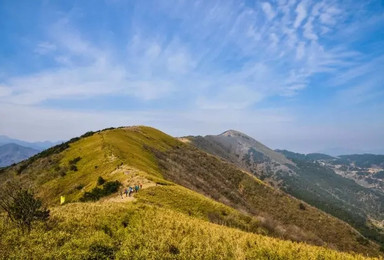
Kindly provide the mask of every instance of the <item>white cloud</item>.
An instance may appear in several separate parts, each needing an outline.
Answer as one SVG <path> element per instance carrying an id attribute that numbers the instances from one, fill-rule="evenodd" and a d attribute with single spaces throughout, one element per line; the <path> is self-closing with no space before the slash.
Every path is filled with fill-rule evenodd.
<path id="1" fill-rule="evenodd" d="M 192 59 L 184 52 L 179 52 L 169 55 L 169 56 L 167 60 L 167 66 L 169 71 L 173 73 L 179 73 L 184 74 L 194 69 L 194 63 Z"/>
<path id="2" fill-rule="evenodd" d="M 300 42 L 297 48 L 296 54 L 296 58 L 300 60 L 301 59 L 304 57 L 305 53 L 305 42 L 301 41 L 303 42 Z"/>
<path id="3" fill-rule="evenodd" d="M 329 6 L 321 13 L 319 17 L 321 22 L 326 25 L 335 25 L 337 21 L 335 17 L 341 13 L 341 12 L 339 9 L 332 6 Z"/>
<path id="4" fill-rule="evenodd" d="M 275 16 L 276 14 L 273 9 L 270 3 L 268 2 L 265 2 L 261 3 L 262 10 L 263 10 L 268 19 L 268 20 L 272 20 Z"/>
<path id="5" fill-rule="evenodd" d="M 197 103 L 198 107 L 202 109 L 211 109 L 220 110 L 233 109 L 237 110 L 240 109 L 244 109 L 255 103 L 259 102 L 263 98 L 263 94 L 257 91 L 257 88 L 253 89 L 248 86 L 234 85 L 236 86 L 227 86 L 229 87 L 222 86 L 217 92 L 214 97 L 205 97 L 205 96 L 198 98 Z"/>
<path id="6" fill-rule="evenodd" d="M 121 68 L 111 67 L 104 65 L 95 64 L 85 67 L 79 67 L 65 68 L 53 71 L 49 71 L 28 76 L 19 77 L 8 80 L 6 86 L 14 92 L 3 98 L 3 101 L 11 102 L 17 104 L 37 104 L 48 99 L 71 98 L 76 98 L 91 97 L 98 95 L 110 94 L 123 89 L 124 72 Z"/>
<path id="7" fill-rule="evenodd" d="M 293 84 L 295 85 L 291 85 L 286 88 L 282 94 L 284 96 L 291 97 L 297 94 L 298 91 L 303 89 L 306 88 L 306 84 Z"/>
<path id="8" fill-rule="evenodd" d="M 270 37 L 271 42 L 271 46 L 272 48 L 276 48 L 279 42 L 279 39 L 277 35 L 275 34 L 277 33 L 271 33 L 269 37 Z"/>
<path id="9" fill-rule="evenodd" d="M 384 71 L 384 55 L 382 55 L 364 64 L 357 64 L 344 71 L 338 73 L 338 75 L 325 83 L 329 86 L 338 89 L 334 102 L 338 104 L 342 104 L 347 107 L 363 103 L 370 103 L 380 98 L 384 98 L 384 88 L 383 90 L 384 75 L 376 71 Z"/>
<path id="10" fill-rule="evenodd" d="M 184 75 L 194 69 L 195 63 L 188 51 L 183 49 L 179 43 L 175 42 L 164 44 L 155 40 L 151 40 L 135 37 L 127 52 L 116 59 L 111 54 L 111 49 L 100 49 L 85 39 L 65 21 L 61 20 L 52 26 L 50 37 L 53 43 L 39 43 L 40 52 L 57 49 L 58 54 L 53 56 L 59 67 L 54 69 L 49 69 L 36 73 L 9 78 L 3 82 L 3 86 L 0 90 L 0 102 L 8 102 L 27 105 L 38 104 L 47 100 L 89 98 L 104 95 L 123 95 L 132 96 L 142 100 L 152 100 L 167 97 L 176 90 L 176 86 L 183 87 L 177 74 Z M 128 60 L 123 60 L 125 55 Z"/>
<path id="11" fill-rule="evenodd" d="M 0 86 L 0 98 L 5 97 L 9 97 L 12 93 L 12 89 L 6 86 Z"/>
<path id="12" fill-rule="evenodd" d="M 148 100 L 146 101 L 155 100 L 164 97 L 168 96 L 171 93 L 176 91 L 176 86 L 174 86 L 172 82 L 157 80 L 152 80 L 154 81 L 146 80 L 147 81 L 142 80 L 144 81 L 139 81 L 127 82 L 127 87 L 132 88 L 132 92 L 128 93 L 124 91 L 120 92 L 123 94 L 132 95 L 138 98 L 139 99 Z"/>
<path id="13" fill-rule="evenodd" d="M 190 103 L 201 99 L 200 90 L 204 89 L 203 95 L 208 95 L 215 89 L 224 90 L 229 93 L 240 86 L 245 93 L 257 93 L 257 95 L 243 95 L 244 102 L 227 102 L 231 107 L 250 106 L 267 97 L 277 95 L 293 95 L 305 87 L 310 77 L 319 72 L 331 72 L 333 68 L 343 64 L 343 57 L 337 52 L 324 47 L 318 43 L 310 44 L 307 40 L 316 41 L 319 27 L 318 17 L 325 12 L 332 14 L 337 19 L 337 8 L 320 3 L 315 4 L 303 1 L 297 4 L 295 0 L 281 1 L 275 8 L 268 2 L 261 3 L 261 7 L 268 19 L 260 19 L 253 10 L 230 1 L 223 5 L 218 1 L 203 5 L 199 2 L 192 6 L 188 5 L 188 16 L 179 8 L 185 8 L 182 3 L 169 10 L 169 5 L 164 3 L 164 15 L 171 15 L 173 19 L 181 19 L 183 26 L 191 22 L 184 30 L 193 44 L 176 35 L 170 37 L 157 33 L 149 33 L 138 26 L 127 44 L 125 52 L 104 44 L 102 48 L 90 40 L 85 39 L 81 31 L 75 30 L 71 24 L 71 19 L 65 18 L 52 25 L 49 36 L 46 41 L 39 43 L 40 48 L 54 50 L 54 59 L 59 67 L 32 74 L 9 78 L 2 83 L 6 89 L 13 89 L 1 95 L 8 97 L 6 101 L 18 104 L 38 104 L 46 100 L 59 99 L 87 98 L 105 95 L 124 95 L 134 97 L 140 100 L 152 100 L 170 97 L 179 94 L 187 95 Z M 213 97 L 212 103 L 222 104 L 223 97 Z M 232 58 L 235 65 L 230 68 L 221 68 L 221 64 L 232 64 Z M 301 27 L 304 21 L 303 32 L 292 27 Z M 289 61 L 289 68 L 279 65 Z M 246 60 L 246 63 L 236 64 L 237 60 Z M 294 70 L 294 78 L 287 73 Z M 307 21 L 307 8 L 311 11 Z M 204 19 L 196 19 L 203 13 Z M 296 17 L 291 16 L 295 9 Z"/>
<path id="14" fill-rule="evenodd" d="M 162 51 L 162 49 L 160 45 L 156 42 L 153 42 L 148 48 L 145 53 L 145 57 L 151 60 L 156 60 L 154 59 L 158 58 Z"/>
<path id="15" fill-rule="evenodd" d="M 318 36 L 313 32 L 313 17 L 312 17 L 308 19 L 304 26 L 304 34 L 303 32 L 304 37 L 310 40 L 314 40 L 314 41 L 318 40 Z"/>
<path id="16" fill-rule="evenodd" d="M 56 50 L 57 48 L 58 47 L 54 44 L 49 42 L 40 42 L 35 49 L 35 52 L 41 55 L 47 54 Z"/>
<path id="17" fill-rule="evenodd" d="M 342 104 L 346 104 L 348 106 L 355 105 L 367 102 L 369 102 L 378 98 L 384 98 L 384 90 L 378 90 L 373 87 L 378 83 L 376 82 L 373 83 L 368 81 L 369 82 L 359 83 L 361 82 L 358 83 L 362 85 L 357 85 L 350 87 L 349 87 L 338 92 L 336 99 L 337 100 Z"/>
<path id="18" fill-rule="evenodd" d="M 305 6 L 305 2 L 303 1 L 300 3 L 299 3 L 295 11 L 297 14 L 294 24 L 294 27 L 297 28 L 299 27 L 306 17 L 307 15 L 306 7 Z"/>

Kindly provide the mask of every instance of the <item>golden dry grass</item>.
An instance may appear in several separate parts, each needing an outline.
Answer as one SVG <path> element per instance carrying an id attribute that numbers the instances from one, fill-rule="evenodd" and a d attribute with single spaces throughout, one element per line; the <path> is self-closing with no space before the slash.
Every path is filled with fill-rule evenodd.
<path id="1" fill-rule="evenodd" d="M 302 243 L 290 242 L 245 232 L 235 229 L 215 224 L 169 209 L 150 205 L 140 202 L 115 203 L 111 202 L 99 202 L 95 203 L 74 203 L 52 209 L 52 218 L 47 227 L 42 225 L 34 229 L 30 235 L 21 235 L 11 226 L 0 222 L 0 258 L 5 259 L 145 259 L 369 259 L 359 255 L 354 255 L 335 251 Z"/>

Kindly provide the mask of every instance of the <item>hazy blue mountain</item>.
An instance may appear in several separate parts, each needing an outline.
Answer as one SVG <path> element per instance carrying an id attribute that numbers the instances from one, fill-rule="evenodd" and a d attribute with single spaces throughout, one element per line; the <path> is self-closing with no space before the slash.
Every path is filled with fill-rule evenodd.
<path id="1" fill-rule="evenodd" d="M 275 150 L 282 153 L 288 158 L 312 162 L 316 162 L 320 164 L 324 167 L 332 169 L 337 174 L 346 178 L 353 180 L 358 184 L 364 187 L 376 189 L 384 193 L 384 155 L 366 154 L 362 154 L 342 155 L 335 157 L 323 154 L 302 154 L 284 150 Z"/>
<path id="2" fill-rule="evenodd" d="M 320 153 L 330 155 L 334 157 L 337 157 L 341 155 L 361 154 L 384 154 L 384 148 L 369 149 L 369 150 L 353 148 L 341 147 L 333 147 L 331 148 L 323 149 L 315 152 Z"/>
<path id="3" fill-rule="evenodd" d="M 295 159 L 311 161 L 322 160 L 336 160 L 337 158 L 326 154 L 320 153 L 313 153 L 305 154 L 297 153 L 286 150 L 280 150 L 278 149 L 274 151 L 284 154 L 286 157 Z"/>
<path id="4" fill-rule="evenodd" d="M 11 143 L 9 144 L 5 144 L 0 146 L 0 167 L 5 167 L 24 160 L 40 152 L 40 150 L 34 149 L 29 147 L 25 147 L 17 144 Z"/>
<path id="5" fill-rule="evenodd" d="M 62 142 L 53 142 L 49 141 L 37 142 L 29 142 L 21 140 L 11 138 L 4 135 L 0 135 L 0 145 L 9 144 L 11 143 L 20 145 L 21 146 L 32 148 L 38 150 L 44 150 Z"/>
<path id="6" fill-rule="evenodd" d="M 384 155 L 366 154 L 353 154 L 351 155 L 343 155 L 337 156 L 341 159 L 337 161 L 349 164 L 352 164 L 358 167 L 368 168 L 375 167 L 384 167 Z"/>

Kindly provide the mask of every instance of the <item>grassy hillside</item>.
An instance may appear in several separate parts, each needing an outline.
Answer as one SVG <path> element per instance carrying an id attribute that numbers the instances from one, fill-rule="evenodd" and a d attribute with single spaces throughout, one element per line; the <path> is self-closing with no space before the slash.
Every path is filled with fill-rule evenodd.
<path id="1" fill-rule="evenodd" d="M 291 176 L 282 176 L 283 184 L 283 189 L 296 197 L 305 201 L 349 223 L 356 228 L 367 237 L 384 244 L 384 233 L 383 229 L 373 225 L 371 220 L 382 220 L 384 216 L 384 193 L 379 190 L 367 188 L 360 185 L 353 180 L 345 178 L 335 173 L 333 169 L 323 165 L 318 162 L 314 162 L 310 155 L 304 155 L 283 150 L 281 152 L 294 162 L 296 166 L 291 168 L 295 171 L 297 175 Z M 332 159 L 332 162 L 337 159 Z"/>
<path id="2" fill-rule="evenodd" d="M 32 258 L 49 259 L 344 259 L 366 259 L 362 256 L 342 253 L 320 247 L 310 246 L 303 243 L 295 243 L 244 232 L 236 229 L 225 227 L 207 222 L 170 209 L 149 205 L 139 199 L 139 202 L 127 202 L 123 203 L 109 202 L 85 203 L 74 203 L 52 208 L 52 219 L 47 226 L 40 226 L 36 228 L 27 236 L 18 236 L 13 228 L 3 221 L 0 222 L 0 259 L 28 259 Z"/>
<path id="3" fill-rule="evenodd" d="M 305 155 L 277 149 L 281 156 L 285 156 L 290 163 L 281 164 L 282 160 L 278 158 L 270 151 L 270 156 L 264 151 L 268 149 L 250 137 L 238 132 L 236 135 L 226 136 L 220 135 L 216 136 L 194 137 L 188 137 L 188 140 L 200 149 L 220 157 L 252 173 L 263 180 L 307 203 L 345 221 L 354 227 L 366 237 L 384 245 L 384 232 L 381 224 L 384 217 L 384 195 L 380 190 L 364 187 L 352 180 L 339 175 L 331 168 L 316 160 L 328 160 L 332 162 L 340 160 L 323 154 L 311 154 Z"/>
<path id="4" fill-rule="evenodd" d="M 213 156 L 208 156 L 203 152 L 191 146 L 185 146 L 162 152 L 155 153 L 163 169 L 163 173 L 166 178 L 237 209 L 261 217 L 267 224 L 265 225 L 276 227 L 269 235 L 276 235 L 276 231 L 280 237 L 322 245 L 326 244 L 332 247 L 347 251 L 354 250 L 362 250 L 366 241 L 347 224 L 306 204 L 282 192 L 272 188 L 259 180 L 228 163 L 224 162 Z"/>
<path id="5" fill-rule="evenodd" d="M 361 243 L 362 237 L 348 225 L 278 191 L 273 189 L 249 174 L 155 129 L 147 127 L 129 127 L 90 133 L 48 150 L 13 167 L 5 168 L 0 175 L 0 183 L 12 177 L 35 186 L 39 195 L 52 208 L 53 218 L 48 226 L 34 230 L 29 237 L 19 236 L 15 229 L 3 223 L 0 230 L 2 252 L 10 257 L 27 255 L 31 253 L 48 257 L 56 255 L 62 258 L 76 258 L 103 252 L 117 257 L 154 258 L 162 256 L 184 259 L 189 255 L 193 258 L 212 258 L 222 251 L 223 259 L 246 258 L 253 256 L 272 256 L 278 259 L 282 255 L 306 259 L 310 256 L 344 256 L 321 248 L 286 242 L 256 235 L 260 234 L 309 243 L 339 250 L 374 255 L 379 254 L 378 246 L 370 242 Z M 76 203 L 84 194 L 96 187 L 99 175 L 108 181 L 119 181 L 125 186 L 141 183 L 147 188 L 138 193 L 135 201 L 124 201 L 116 194 L 95 203 Z M 62 207 L 58 206 L 60 196 L 65 196 L 69 204 Z M 42 245 L 49 240 L 50 251 Z"/>

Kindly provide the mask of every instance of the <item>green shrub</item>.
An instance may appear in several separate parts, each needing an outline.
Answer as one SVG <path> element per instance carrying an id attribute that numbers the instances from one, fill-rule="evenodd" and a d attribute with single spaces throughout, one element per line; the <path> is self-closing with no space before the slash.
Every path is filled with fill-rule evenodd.
<path id="1" fill-rule="evenodd" d="M 83 202 L 90 201 L 96 201 L 100 199 L 102 197 L 107 196 L 116 192 L 117 192 L 121 184 L 119 181 L 110 181 L 112 182 L 108 182 L 104 183 L 103 188 L 96 187 L 90 192 L 85 192 L 83 196 L 83 197 L 79 200 Z"/>
<path id="2" fill-rule="evenodd" d="M 82 138 L 83 138 L 91 136 L 96 132 L 90 131 L 89 131 L 84 134 L 79 137 Z"/>
<path id="3" fill-rule="evenodd" d="M 91 190 L 93 191 L 90 192 L 85 192 L 83 196 L 83 197 L 79 200 L 83 202 L 90 201 L 95 201 L 99 200 L 102 196 L 103 190 L 100 188 L 97 187 Z"/>
<path id="4" fill-rule="evenodd" d="M 169 247 L 169 251 L 170 253 L 175 255 L 180 254 L 180 250 L 176 246 L 171 244 Z"/>
<path id="5" fill-rule="evenodd" d="M 25 163 L 20 164 L 19 168 L 17 169 L 17 173 L 20 174 L 27 168 L 29 164 L 27 162 L 23 162 Z"/>
<path id="6" fill-rule="evenodd" d="M 299 204 L 299 209 L 302 210 L 306 210 L 306 206 L 302 203 Z"/>
<path id="7" fill-rule="evenodd" d="M 118 189 L 121 185 L 122 184 L 118 181 L 115 181 L 111 182 L 107 182 L 103 185 L 103 189 L 104 195 L 105 196 L 109 195 L 118 191 Z"/>
<path id="8" fill-rule="evenodd" d="M 85 187 L 84 186 L 83 184 L 82 184 L 80 184 L 76 186 L 75 188 L 76 190 L 80 190 Z"/>
<path id="9" fill-rule="evenodd" d="M 106 182 L 105 179 L 100 176 L 99 176 L 97 181 L 97 185 L 102 185 Z"/>
<path id="10" fill-rule="evenodd" d="M 85 259 L 92 260 L 111 259 L 115 259 L 115 248 L 114 248 L 110 246 L 98 244 L 92 244 L 89 249 L 89 254 L 87 258 Z"/>
<path id="11" fill-rule="evenodd" d="M 69 164 L 72 165 L 78 164 L 76 163 L 79 162 L 82 158 L 81 157 L 77 157 L 69 161 Z"/>
<path id="12" fill-rule="evenodd" d="M 106 234 L 111 237 L 113 236 L 113 232 L 111 228 L 109 226 L 105 225 L 104 224 L 101 228 L 102 231 Z"/>

